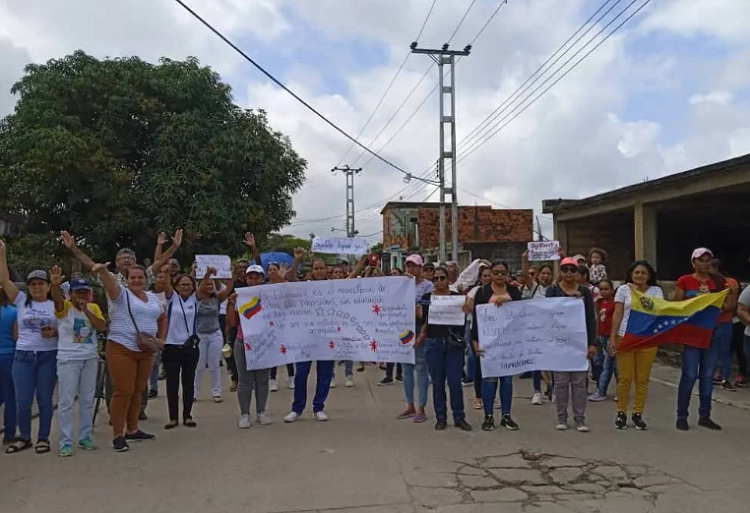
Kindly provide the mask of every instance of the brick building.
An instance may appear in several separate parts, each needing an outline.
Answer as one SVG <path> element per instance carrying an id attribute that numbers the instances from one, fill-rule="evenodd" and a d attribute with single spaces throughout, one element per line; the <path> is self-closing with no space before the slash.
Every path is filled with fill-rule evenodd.
<path id="1" fill-rule="evenodd" d="M 526 243 L 533 240 L 533 211 L 529 209 L 494 209 L 489 206 L 459 206 L 458 215 L 459 264 L 463 268 L 476 258 L 496 259 L 501 258 L 508 261 L 512 269 L 519 269 L 521 264 L 521 256 L 526 247 Z M 400 202 L 388 202 L 381 212 L 383 219 L 383 260 L 389 268 L 395 266 L 403 268 L 403 261 L 409 253 L 418 252 L 429 261 L 438 261 L 439 231 L 439 203 Z M 448 253 L 452 250 L 450 242 L 453 233 L 449 207 L 446 211 L 446 234 Z"/>

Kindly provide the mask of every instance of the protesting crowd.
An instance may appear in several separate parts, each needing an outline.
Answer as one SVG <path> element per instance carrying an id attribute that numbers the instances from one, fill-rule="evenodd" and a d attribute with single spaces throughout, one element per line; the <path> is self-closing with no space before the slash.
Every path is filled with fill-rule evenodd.
<path id="1" fill-rule="evenodd" d="M 300 249 L 294 250 L 294 263 L 289 266 L 271 262 L 264 267 L 252 233 L 244 239 L 254 258 L 233 261 L 233 278 L 217 278 L 217 268 L 183 268 L 175 258 L 182 242 L 182 230 L 177 231 L 168 250 L 164 233 L 159 236 L 152 265 L 140 266 L 133 251 L 122 248 L 111 262 L 95 262 L 77 246 L 74 236 L 64 231 L 61 239 L 85 271 L 66 277 L 60 267 L 29 272 L 24 291 L 11 279 L 5 242 L 0 241 L 0 396 L 4 404 L 4 444 L 9 455 L 33 448 L 38 453 L 49 452 L 56 389 L 60 456 L 72 456 L 75 449 L 97 450 L 92 434 L 98 383 L 104 383 L 114 451 L 128 451 L 130 443 L 155 439 L 155 435 L 142 430 L 138 422 L 147 419 L 147 401 L 159 395 L 159 380 L 164 378 L 169 420 L 164 429 L 197 428 L 192 409 L 207 378 L 211 401 L 224 402 L 221 367 L 226 366 L 239 407 L 238 428 L 272 424 L 267 402 L 280 383 L 293 390 L 293 403 L 283 422 L 296 422 L 307 409 L 307 382 L 314 362 L 317 370 L 312 409 L 315 420 L 326 421 L 325 404 L 331 388 L 336 388 L 336 360 L 299 361 L 285 365 L 286 378 L 280 382 L 277 367 L 250 370 L 245 358 L 253 337 L 244 335 L 241 317 L 253 314 L 238 302 L 238 290 L 249 287 L 287 286 L 286 282 L 383 278 L 377 257 L 363 255 L 353 267 L 344 259 L 333 265 Z M 450 410 L 454 427 L 469 432 L 463 388 L 474 387 L 470 408 L 483 411 L 482 431 L 495 429 L 495 409 L 500 409 L 499 426 L 513 431 L 520 428 L 513 416 L 514 379 L 531 379 L 533 384 L 532 405 L 554 402 L 556 430 L 573 428 L 587 433 L 586 404 L 608 400 L 614 377 L 614 428 L 646 430 L 645 414 L 651 370 L 659 347 L 638 325 L 660 307 L 671 313 L 652 263 L 637 259 L 617 281 L 607 273 L 607 251 L 594 247 L 588 255 L 567 256 L 562 249 L 552 263 L 529 261 L 529 253 L 524 253 L 522 269 L 514 272 L 505 261 L 476 261 L 462 272 L 456 262 L 434 264 L 413 253 L 405 260 L 405 269 L 392 269 L 389 275 L 414 280 L 413 363 L 380 363 L 385 374 L 378 385 L 403 385 L 406 408 L 396 416 L 418 423 L 427 422 L 430 386 L 436 431 L 447 429 Z M 665 313 L 652 333 L 674 327 L 670 343 L 684 344 L 681 377 L 677 393 L 676 429 L 688 430 L 689 407 L 695 383 L 699 382 L 698 426 L 721 430 L 711 415 L 713 385 L 731 391 L 744 386 L 750 337 L 750 288 L 743 290 L 709 249 L 700 247 L 688 256 L 694 272 L 678 278 L 670 302 L 692 308 L 689 300 L 703 296 L 721 299 L 713 317 L 709 303 L 690 314 Z M 515 375 L 483 376 L 487 355 L 478 316 L 490 308 L 501 309 L 517 302 L 538 302 L 571 297 L 583 305 L 582 370 L 537 369 Z M 444 297 L 459 297 L 461 323 L 449 324 L 430 322 Z M 355 371 L 364 371 L 369 362 L 343 361 L 345 387 L 355 387 Z M 32 434 L 32 406 L 35 398 L 38 410 L 38 430 Z M 740 374 L 731 379 L 733 356 L 738 358 Z M 691 320 L 700 317 L 701 333 L 690 329 Z M 78 406 L 78 433 L 73 433 L 75 400 Z M 107 301 L 95 303 L 95 290 L 102 290 Z"/>

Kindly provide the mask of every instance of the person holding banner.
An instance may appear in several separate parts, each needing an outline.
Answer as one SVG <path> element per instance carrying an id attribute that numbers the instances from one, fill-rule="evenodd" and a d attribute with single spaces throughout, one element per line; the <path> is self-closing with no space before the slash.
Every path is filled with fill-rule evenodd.
<path id="1" fill-rule="evenodd" d="M 479 345 L 479 332 L 477 318 L 477 306 L 491 304 L 500 307 L 506 302 L 522 300 L 520 291 L 514 286 L 508 284 L 509 266 L 505 261 L 497 260 L 492 263 L 491 272 L 491 282 L 481 287 L 476 293 L 474 303 L 474 319 L 471 338 L 475 354 L 479 355 L 480 362 L 475 369 L 475 382 L 479 381 L 482 385 L 482 401 L 485 415 L 481 430 L 489 431 L 493 430 L 495 425 L 493 412 L 494 402 L 499 384 L 501 404 L 501 426 L 509 430 L 518 430 L 520 426 L 511 418 L 511 413 L 513 393 L 513 376 L 494 377 L 482 378 L 481 360 L 483 352 Z"/>
<path id="2" fill-rule="evenodd" d="M 465 419 L 465 413 L 461 377 L 464 353 L 466 345 L 463 333 L 465 326 L 464 322 L 446 325 L 442 320 L 432 323 L 430 317 L 430 308 L 441 308 L 437 300 L 445 296 L 461 296 L 448 288 L 448 269 L 441 267 L 435 270 L 434 280 L 435 288 L 433 292 L 423 295 L 420 304 L 417 308 L 417 316 L 424 324 L 415 345 L 420 346 L 424 345 L 428 368 L 433 386 L 433 404 L 437 420 L 435 430 L 445 430 L 447 426 L 447 410 L 445 385 L 447 380 L 450 396 L 451 409 L 453 413 L 454 426 L 464 431 L 471 431 L 472 427 Z M 458 302 L 460 317 L 465 321 L 462 308 Z"/>
<path id="3" fill-rule="evenodd" d="M 558 421 L 556 426 L 557 430 L 568 430 L 568 403 L 571 402 L 577 432 L 590 432 L 585 417 L 588 396 L 587 391 L 587 371 L 580 371 L 568 372 L 554 371 L 556 405 Z M 588 350 L 588 358 L 591 359 L 597 353 L 596 338 L 596 316 L 591 292 L 588 287 L 579 284 L 581 272 L 577 258 L 563 258 L 560 265 L 561 281 L 549 287 L 546 292 L 546 298 L 559 297 L 577 297 L 583 299 L 584 305 Z"/>
<path id="4" fill-rule="evenodd" d="M 636 260 L 627 270 L 625 282 L 615 293 L 615 304 L 612 319 L 609 343 L 609 353 L 616 356 L 619 375 L 617 387 L 617 416 L 615 422 L 615 427 L 622 430 L 627 428 L 627 413 L 630 397 L 631 386 L 635 381 L 635 396 L 633 405 L 632 424 L 637 430 L 644 430 L 648 427 L 642 418 L 648 393 L 651 369 L 659 347 L 619 351 L 620 340 L 625 334 L 631 310 L 632 298 L 631 290 L 636 290 L 649 296 L 663 298 L 663 291 L 657 283 L 656 273 L 652 265 L 644 260 Z M 602 395 L 602 386 L 598 394 Z"/>
<path id="5" fill-rule="evenodd" d="M 467 326 L 466 335 L 468 340 L 472 340 L 471 335 L 474 319 L 473 315 L 476 295 L 481 288 L 492 281 L 491 266 L 483 263 L 479 266 L 479 276 L 478 283 L 468 291 L 464 308 L 464 312 L 467 313 Z M 475 392 L 475 396 L 473 408 L 478 410 L 483 408 L 482 397 L 482 384 L 480 364 L 480 357 L 474 350 L 473 344 L 470 345 L 471 352 L 471 356 L 474 360 L 473 371 L 473 383 Z"/>

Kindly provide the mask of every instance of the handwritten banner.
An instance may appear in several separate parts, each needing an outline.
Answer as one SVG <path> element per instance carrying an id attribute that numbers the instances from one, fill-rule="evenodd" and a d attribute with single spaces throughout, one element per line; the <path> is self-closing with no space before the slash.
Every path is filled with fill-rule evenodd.
<path id="1" fill-rule="evenodd" d="M 415 285 L 413 279 L 406 277 L 386 277 L 344 280 L 331 280 L 269 284 L 237 290 L 237 306 L 243 331 L 247 370 L 263 369 L 290 363 L 321 360 L 351 360 L 365 362 L 383 362 L 414 363 L 415 321 Z"/>
<path id="2" fill-rule="evenodd" d="M 428 323 L 432 325 L 451 325 L 453 326 L 465 324 L 465 314 L 462 310 L 466 300 L 464 296 L 437 296 L 432 293 L 429 308 L 429 314 Z"/>
<path id="3" fill-rule="evenodd" d="M 539 300 L 508 303 L 498 307 L 492 304 L 477 306 L 479 346 L 485 352 L 481 359 L 482 375 L 486 377 L 510 376 L 536 370 L 561 371 L 586 371 L 588 367 L 587 353 L 588 343 L 583 300 L 577 298 L 551 298 Z"/>
<path id="4" fill-rule="evenodd" d="M 196 278 L 200 279 L 204 277 L 208 267 L 216 268 L 217 274 L 213 277 L 221 279 L 228 279 L 232 278 L 232 269 L 230 257 L 225 255 L 196 255 L 196 262 L 197 266 L 196 273 Z"/>
<path id="5" fill-rule="evenodd" d="M 324 254 L 339 254 L 364 255 L 369 253 L 369 246 L 366 239 L 362 238 L 337 238 L 333 237 L 329 238 L 319 237 L 314 237 L 312 244 L 312 252 Z"/>
<path id="6" fill-rule="evenodd" d="M 542 261 L 559 260 L 559 250 L 560 246 L 558 241 L 539 241 L 537 242 L 529 242 L 527 247 L 529 252 L 528 261 Z"/>

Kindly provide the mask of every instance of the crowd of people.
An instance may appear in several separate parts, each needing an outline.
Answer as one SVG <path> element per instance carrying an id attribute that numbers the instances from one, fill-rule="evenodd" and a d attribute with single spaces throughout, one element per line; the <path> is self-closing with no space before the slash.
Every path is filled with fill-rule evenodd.
<path id="1" fill-rule="evenodd" d="M 96 388 L 102 359 L 106 360 L 107 400 L 114 451 L 127 451 L 131 442 L 155 439 L 138 424 L 147 418 L 146 403 L 159 394 L 158 380 L 165 378 L 169 422 L 163 428 L 198 427 L 192 411 L 204 377 L 208 376 L 212 401 L 223 402 L 221 366 L 226 365 L 239 406 L 239 429 L 252 426 L 251 403 L 255 401 L 255 419 L 260 426 L 273 423 L 267 409 L 269 394 L 279 390 L 278 369 L 247 370 L 235 289 L 301 280 L 362 279 L 384 275 L 376 259 L 363 256 L 352 268 L 345 259 L 334 265 L 312 255 L 309 272 L 301 273 L 306 251 L 297 248 L 292 266 L 271 262 L 265 268 L 252 233 L 243 239 L 254 258 L 234 261 L 234 279 L 218 280 L 213 267 L 196 277 L 196 264 L 186 273 L 174 257 L 182 244 L 182 231 L 178 229 L 166 250 L 167 236 L 160 233 L 152 265 L 139 266 L 134 251 L 121 248 L 112 265 L 93 261 L 66 231 L 61 234 L 62 241 L 85 270 L 66 279 L 60 267 L 29 272 L 24 292 L 11 280 L 5 243 L 0 241 L 0 395 L 4 405 L 4 444 L 9 455 L 32 448 L 40 454 L 49 452 L 55 386 L 58 391 L 59 456 L 71 456 L 75 449 L 96 450 L 92 434 Z M 607 251 L 595 247 L 587 255 L 566 256 L 561 249 L 559 263 L 532 263 L 524 252 L 522 269 L 514 273 L 506 261 L 478 261 L 462 274 L 456 261 L 437 265 L 414 253 L 406 258 L 404 270 L 392 268 L 390 276 L 407 276 L 415 281 L 415 363 L 383 364 L 381 387 L 401 382 L 407 407 L 396 417 L 425 423 L 431 386 L 436 431 L 448 428 L 448 403 L 455 428 L 471 432 L 465 409 L 463 387 L 474 386 L 473 408 L 485 412 L 481 430 L 495 429 L 494 409 L 500 409 L 499 427 L 518 431 L 512 410 L 514 378 L 530 378 L 533 384 L 532 405 L 555 402 L 557 430 L 568 430 L 570 410 L 576 431 L 587 432 L 586 403 L 606 401 L 613 376 L 616 381 L 614 427 L 647 430 L 644 414 L 656 348 L 620 350 L 630 314 L 633 290 L 655 297 L 665 297 L 652 264 L 644 260 L 633 261 L 619 287 L 606 272 Z M 477 307 L 561 297 L 579 298 L 584 306 L 590 371 L 564 372 L 539 370 L 520 376 L 482 377 L 483 355 L 476 318 Z M 690 401 L 695 382 L 699 381 L 698 425 L 715 430 L 722 429 L 710 416 L 714 384 L 730 392 L 744 386 L 750 342 L 750 288 L 743 290 L 708 248 L 697 248 L 690 256 L 693 272 L 678 279 L 672 301 L 729 289 L 709 348 L 684 347 L 682 358 L 682 372 L 677 395 L 677 430 L 687 430 Z M 284 422 L 296 422 L 307 408 L 307 384 L 313 362 L 287 365 L 285 383 L 295 397 Z M 335 388 L 335 361 L 318 361 L 312 409 L 316 421 L 329 420 L 324 407 L 331 388 Z M 430 324 L 430 306 L 436 296 L 463 296 L 465 323 L 453 325 Z M 354 387 L 354 361 L 342 362 L 346 387 Z M 35 444 L 32 440 L 32 407 L 35 397 L 39 416 Z M 93 300 L 98 285 L 106 296 L 106 311 Z M 79 398 L 78 434 L 73 434 L 74 399 Z M 740 374 L 731 380 L 732 356 L 738 357 Z M 356 368 L 363 372 L 366 361 Z"/>

